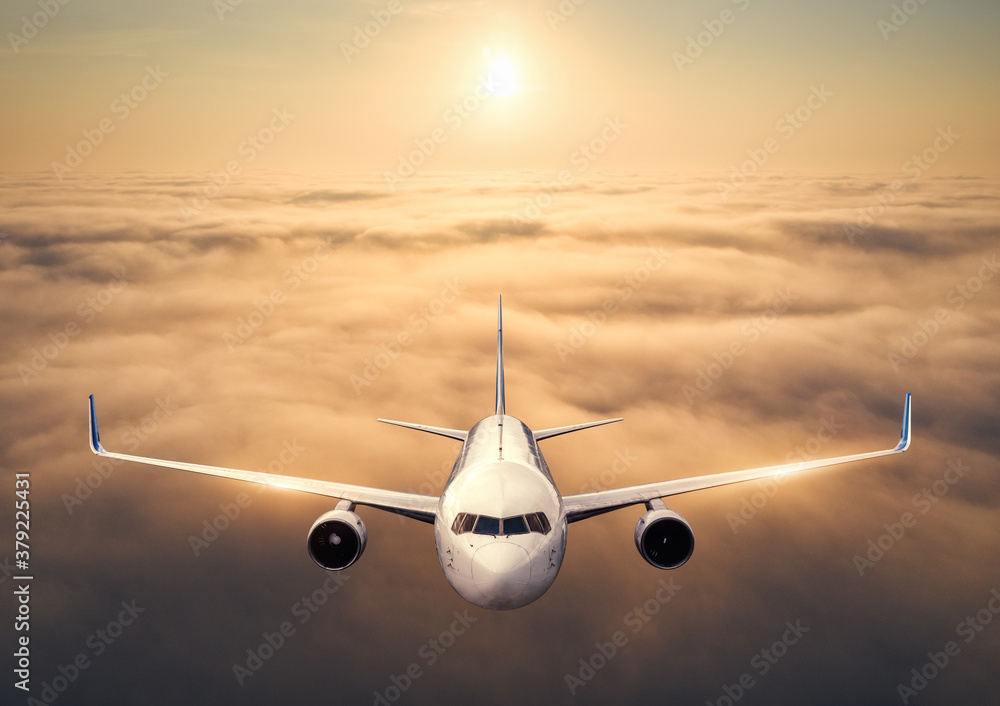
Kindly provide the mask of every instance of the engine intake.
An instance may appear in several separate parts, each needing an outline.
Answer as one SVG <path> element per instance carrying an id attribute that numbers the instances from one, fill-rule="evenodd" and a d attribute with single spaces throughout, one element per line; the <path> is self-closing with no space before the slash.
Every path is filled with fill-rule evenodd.
<path id="1" fill-rule="evenodd" d="M 359 515 L 347 510 L 333 510 L 319 517 L 310 530 L 307 539 L 308 552 L 315 563 L 326 570 L 343 570 L 352 565 L 363 553 L 367 540 L 366 528 Z"/>
<path id="2" fill-rule="evenodd" d="M 689 524 L 681 515 L 671 510 L 662 508 L 648 511 L 639 519 L 635 531 L 635 544 L 640 554 L 649 564 L 661 569 L 675 569 L 684 564 L 692 555 L 694 547 L 694 536 Z"/>

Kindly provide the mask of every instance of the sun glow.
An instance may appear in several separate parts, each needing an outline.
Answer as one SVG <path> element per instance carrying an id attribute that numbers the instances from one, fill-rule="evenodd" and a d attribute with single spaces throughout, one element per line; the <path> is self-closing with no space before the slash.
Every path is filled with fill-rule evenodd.
<path id="1" fill-rule="evenodd" d="M 507 96 L 512 94 L 518 89 L 516 70 L 513 63 L 508 57 L 502 56 L 494 57 L 489 65 L 486 78 L 492 94 L 496 96 Z M 489 58 L 491 53 L 488 48 L 482 53 Z"/>

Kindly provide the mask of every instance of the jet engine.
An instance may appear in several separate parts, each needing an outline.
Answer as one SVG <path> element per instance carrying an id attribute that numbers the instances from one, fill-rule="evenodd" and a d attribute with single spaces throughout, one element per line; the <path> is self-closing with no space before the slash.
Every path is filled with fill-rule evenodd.
<path id="1" fill-rule="evenodd" d="M 694 538 L 692 530 L 686 520 L 676 512 L 661 506 L 657 509 L 649 509 L 638 521 L 635 531 L 635 544 L 642 557 L 650 564 L 661 569 L 675 569 L 684 564 L 692 555 L 694 546 Z"/>
<path id="2" fill-rule="evenodd" d="M 358 515 L 348 510 L 337 509 L 320 516 L 313 525 L 307 537 L 307 548 L 312 559 L 321 567 L 328 570 L 342 570 L 352 565 L 363 553 L 367 540 L 366 527 Z"/>

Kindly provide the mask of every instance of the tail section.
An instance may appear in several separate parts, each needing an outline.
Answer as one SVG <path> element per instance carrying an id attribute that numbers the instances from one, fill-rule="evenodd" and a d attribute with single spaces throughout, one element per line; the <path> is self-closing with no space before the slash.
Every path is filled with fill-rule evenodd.
<path id="1" fill-rule="evenodd" d="M 497 352 L 496 365 L 495 404 L 495 416 L 505 416 L 505 395 L 503 353 L 502 307 L 502 297 L 498 296 Z M 463 442 L 467 440 L 468 432 L 460 430 L 384 419 L 378 421 L 452 438 Z M 553 428 L 533 432 L 534 441 L 538 441 L 573 432 L 623 420 L 617 418 Z M 908 442 L 907 425 L 904 429 L 904 438 L 900 443 Z M 96 443 L 96 424 L 92 434 L 92 443 Z M 501 420 L 500 436 L 502 444 L 502 422 Z"/>
<path id="2" fill-rule="evenodd" d="M 502 297 L 498 296 L 498 319 L 497 352 L 496 387 L 496 407 L 495 414 L 502 417 L 505 413 L 504 377 L 503 364 L 503 349 L 502 326 Z"/>

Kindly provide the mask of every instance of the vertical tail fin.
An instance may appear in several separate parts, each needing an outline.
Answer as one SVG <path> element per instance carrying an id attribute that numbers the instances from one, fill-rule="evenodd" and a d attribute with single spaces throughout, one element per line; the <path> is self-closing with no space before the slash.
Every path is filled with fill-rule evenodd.
<path id="1" fill-rule="evenodd" d="M 502 326 L 502 297 L 498 295 L 498 319 L 497 352 L 496 387 L 496 409 L 495 414 L 501 416 L 505 414 L 504 377 L 503 366 L 503 349 Z"/>

